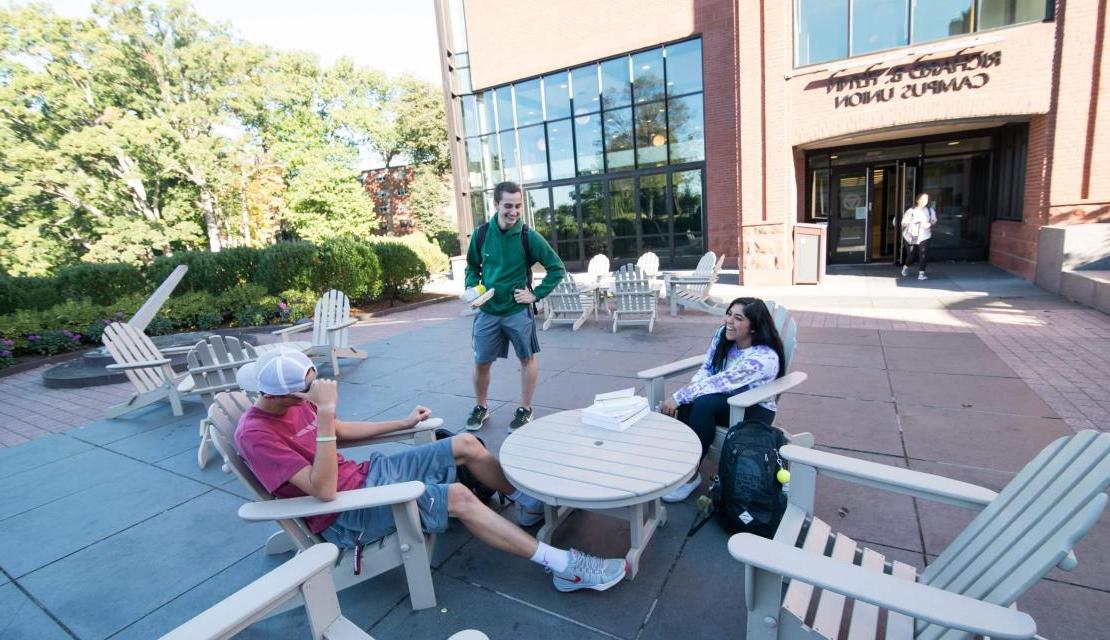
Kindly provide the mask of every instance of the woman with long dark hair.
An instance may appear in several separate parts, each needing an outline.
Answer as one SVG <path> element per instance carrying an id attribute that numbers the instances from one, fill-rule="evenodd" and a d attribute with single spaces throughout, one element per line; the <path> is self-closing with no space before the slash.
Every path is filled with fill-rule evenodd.
<path id="1" fill-rule="evenodd" d="M 727 401 L 730 396 L 764 385 L 786 374 L 782 365 L 785 361 L 783 344 L 766 304 L 759 298 L 742 297 L 732 300 L 726 312 L 724 325 L 715 333 L 704 362 L 690 382 L 661 403 L 659 410 L 664 414 L 676 417 L 695 431 L 701 442 L 703 460 L 714 439 L 717 426 L 727 427 L 730 413 Z M 772 399 L 746 409 L 745 419 L 759 419 L 771 425 L 778 407 Z M 689 482 L 661 499 L 668 502 L 680 502 L 702 483 L 700 473 Z"/>

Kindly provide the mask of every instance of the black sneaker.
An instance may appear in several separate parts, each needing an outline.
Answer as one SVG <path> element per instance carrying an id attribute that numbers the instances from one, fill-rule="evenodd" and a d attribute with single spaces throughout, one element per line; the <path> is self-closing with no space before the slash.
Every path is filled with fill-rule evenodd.
<path id="1" fill-rule="evenodd" d="M 475 405 L 466 422 L 466 428 L 471 431 L 476 431 L 480 429 L 489 416 L 489 409 L 480 405 Z"/>
<path id="2" fill-rule="evenodd" d="M 524 407 L 518 407 L 508 429 L 510 433 L 530 422 L 532 418 L 532 410 Z"/>

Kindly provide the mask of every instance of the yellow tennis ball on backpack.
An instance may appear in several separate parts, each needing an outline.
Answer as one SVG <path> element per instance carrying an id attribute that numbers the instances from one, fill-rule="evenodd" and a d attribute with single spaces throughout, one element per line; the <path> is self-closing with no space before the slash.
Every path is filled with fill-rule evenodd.
<path id="1" fill-rule="evenodd" d="M 479 283 L 475 288 L 479 295 L 481 295 L 485 293 L 487 289 L 486 288 L 483 283 Z"/>
<path id="2" fill-rule="evenodd" d="M 776 478 L 779 483 L 786 486 L 790 481 L 791 475 L 788 469 L 782 468 L 776 473 Z"/>

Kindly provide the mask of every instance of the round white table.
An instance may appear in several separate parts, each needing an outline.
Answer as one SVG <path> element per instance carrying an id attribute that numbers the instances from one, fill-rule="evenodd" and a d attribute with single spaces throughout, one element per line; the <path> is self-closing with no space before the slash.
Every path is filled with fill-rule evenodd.
<path id="1" fill-rule="evenodd" d="M 659 413 L 650 413 L 623 432 L 582 425 L 579 410 L 570 410 L 536 419 L 513 433 L 502 444 L 499 457 L 506 476 L 517 488 L 545 502 L 545 523 L 536 537 L 549 544 L 553 533 L 573 509 L 585 509 L 628 520 L 630 524 L 631 544 L 626 556 L 630 569 L 629 578 L 634 578 L 638 570 L 639 559 L 656 528 L 666 523 L 666 510 L 659 499 L 690 479 L 695 474 L 701 452 L 700 441 L 691 429 L 679 421 Z"/>

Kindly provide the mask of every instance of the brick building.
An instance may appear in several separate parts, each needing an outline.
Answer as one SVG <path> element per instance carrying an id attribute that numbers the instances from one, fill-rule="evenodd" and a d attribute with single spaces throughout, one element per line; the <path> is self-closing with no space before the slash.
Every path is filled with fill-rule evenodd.
<path id="1" fill-rule="evenodd" d="M 741 266 L 744 284 L 786 284 L 793 278 L 795 226 L 804 223 L 827 223 L 827 263 L 891 263 L 899 249 L 898 221 L 917 191 L 930 192 L 939 220 L 931 247 L 932 259 L 985 260 L 1028 279 L 1035 273 L 1039 230 L 1045 225 L 1110 222 L 1110 81 L 1104 80 L 1107 6 L 1098 0 L 940 0 L 926 3 L 907 0 L 592 0 L 436 0 L 461 235 L 465 236 L 492 212 L 491 186 L 504 178 L 524 183 L 529 219 L 574 269 L 599 252 L 621 263 L 652 249 L 666 266 L 688 266 L 707 249 L 728 255 L 728 266 Z"/>
<path id="2" fill-rule="evenodd" d="M 364 188 L 374 204 L 374 209 L 381 232 L 396 235 L 405 235 L 415 229 L 409 207 L 409 188 L 414 176 L 413 167 L 405 165 L 396 167 L 371 169 L 361 173 L 361 180 Z"/>

